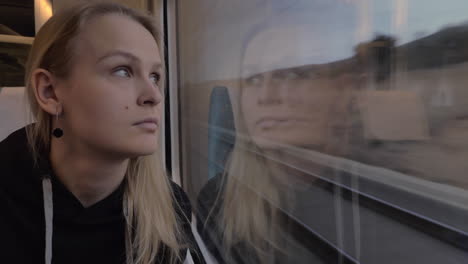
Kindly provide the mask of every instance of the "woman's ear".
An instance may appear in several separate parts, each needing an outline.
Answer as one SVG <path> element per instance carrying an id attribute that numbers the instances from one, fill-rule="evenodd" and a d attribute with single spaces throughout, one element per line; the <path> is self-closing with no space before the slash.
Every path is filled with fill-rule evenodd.
<path id="1" fill-rule="evenodd" d="M 56 115 L 59 110 L 58 107 L 61 105 L 56 95 L 54 76 L 53 77 L 52 73 L 44 69 L 39 68 L 34 71 L 32 75 L 32 84 L 35 96 L 40 108 L 52 115 Z"/>

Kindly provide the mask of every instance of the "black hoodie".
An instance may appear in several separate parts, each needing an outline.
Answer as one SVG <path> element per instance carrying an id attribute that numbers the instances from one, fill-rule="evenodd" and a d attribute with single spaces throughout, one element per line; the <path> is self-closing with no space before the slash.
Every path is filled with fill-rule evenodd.
<path id="1" fill-rule="evenodd" d="M 123 213 L 123 199 L 124 183 L 109 196 L 88 208 L 83 207 L 74 195 L 54 176 L 48 161 L 48 155 L 40 155 L 44 158 L 35 167 L 27 141 L 25 127 L 13 133 L 0 143 L 0 207 L 2 211 L 0 215 L 0 263 L 45 263 L 46 236 L 45 205 L 43 194 L 43 177 L 49 174 L 53 192 L 52 263 L 125 263 L 125 221 Z M 189 223 L 183 215 L 191 217 L 191 209 L 189 200 L 180 187 L 171 182 L 175 196 L 182 209 L 177 211 L 188 244 L 191 248 L 190 252 L 195 262 L 202 262 L 199 251 L 194 240 Z M 164 253 L 165 246 L 162 246 L 157 263 L 164 263 L 167 258 Z M 181 254 L 184 259 L 187 253 L 185 249 Z"/>

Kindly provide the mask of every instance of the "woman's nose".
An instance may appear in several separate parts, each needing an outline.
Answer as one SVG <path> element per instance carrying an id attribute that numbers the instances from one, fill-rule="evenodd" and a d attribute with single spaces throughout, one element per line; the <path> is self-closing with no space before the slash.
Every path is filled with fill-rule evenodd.
<path id="1" fill-rule="evenodd" d="M 261 104 L 278 104 L 282 103 L 283 100 L 281 90 L 282 83 L 277 80 L 276 80 L 270 76 L 268 76 L 264 78 L 264 79 L 258 90 L 258 103 Z"/>
<path id="2" fill-rule="evenodd" d="M 162 102 L 163 97 L 159 86 L 155 84 L 149 80 L 142 80 L 139 85 L 141 87 L 140 92 L 138 99 L 138 105 L 143 106 L 147 105 L 148 106 L 155 106 Z"/>

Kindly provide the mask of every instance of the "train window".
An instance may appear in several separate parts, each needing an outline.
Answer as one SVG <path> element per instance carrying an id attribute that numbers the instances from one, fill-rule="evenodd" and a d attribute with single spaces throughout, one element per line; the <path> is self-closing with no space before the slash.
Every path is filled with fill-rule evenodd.
<path id="1" fill-rule="evenodd" d="M 434 0 L 298 0 L 288 1 L 266 0 L 232 1 L 201 0 L 197 1 L 179 1 L 171 7 L 176 15 L 174 31 L 177 43 L 178 85 L 170 88 L 178 91 L 181 176 L 196 210 L 197 230 L 209 254 L 219 263 L 463 263 L 468 262 L 468 161 L 468 13 L 468 2 L 461 0 L 438 1 Z"/>
<path id="2" fill-rule="evenodd" d="M 29 1 L 1 1 L 0 4 L 0 87 L 11 86 L 23 86 L 24 74 L 24 66 L 30 45 L 35 34 L 34 13 L 34 0 Z"/>
<path id="3" fill-rule="evenodd" d="M 34 0 L 28 1 L 0 1 L 0 117 L 2 121 L 0 128 L 0 140 L 4 139 L 7 135 L 19 128 L 27 124 L 26 106 L 24 100 L 24 75 L 26 59 L 35 34 L 35 17 Z"/>

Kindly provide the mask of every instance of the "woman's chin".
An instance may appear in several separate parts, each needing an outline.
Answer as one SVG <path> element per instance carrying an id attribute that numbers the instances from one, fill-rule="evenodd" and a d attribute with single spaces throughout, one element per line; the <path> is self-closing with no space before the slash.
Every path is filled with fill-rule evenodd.
<path id="1" fill-rule="evenodd" d="M 261 149 L 268 150 L 294 148 L 308 148 L 308 146 L 322 146 L 324 141 L 317 139 L 313 139 L 315 138 L 300 136 L 302 137 L 297 137 L 289 135 L 283 135 L 281 136 L 274 136 L 276 137 L 268 136 L 254 136 L 253 139 L 254 143 Z"/>
<path id="2" fill-rule="evenodd" d="M 155 142 L 153 143 L 137 143 L 132 145 L 127 149 L 127 153 L 129 153 L 129 156 L 134 157 L 142 156 L 146 156 L 154 154 L 159 149 L 157 144 Z"/>
<path id="3" fill-rule="evenodd" d="M 127 157 L 125 158 L 129 158 L 131 159 L 141 157 L 147 156 L 151 155 L 155 153 L 155 151 L 149 152 L 151 151 L 134 151 L 130 152 L 127 152 L 125 156 Z"/>

